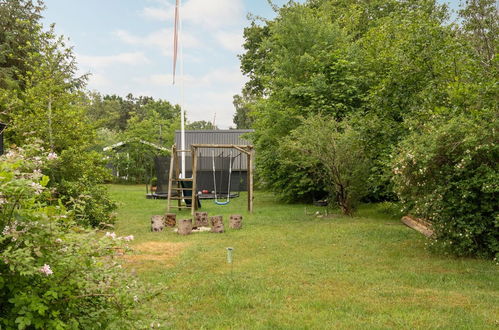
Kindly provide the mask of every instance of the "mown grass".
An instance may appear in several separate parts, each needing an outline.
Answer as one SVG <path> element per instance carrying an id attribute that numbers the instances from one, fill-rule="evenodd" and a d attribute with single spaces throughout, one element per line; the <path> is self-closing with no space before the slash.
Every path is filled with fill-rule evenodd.
<path id="1" fill-rule="evenodd" d="M 145 199 L 143 186 L 112 185 L 110 189 L 113 197 L 121 202 L 117 231 L 121 234 L 135 234 L 134 245 L 139 248 L 155 242 L 163 244 L 164 251 L 157 251 L 157 258 L 136 259 L 127 267 L 138 274 L 139 280 L 153 284 L 162 291 L 150 304 L 157 314 L 150 317 L 161 321 L 163 327 L 201 329 L 225 328 L 238 329 L 308 329 L 357 328 L 499 328 L 499 281 L 497 265 L 489 261 L 443 257 L 431 254 L 424 249 L 425 237 L 402 225 L 399 220 L 383 214 L 381 206 L 363 207 L 354 218 L 338 216 L 321 218 L 305 214 L 305 206 L 280 204 L 268 193 L 256 193 L 254 214 L 246 213 L 246 196 L 233 200 L 228 206 L 217 206 L 206 200 L 202 209 L 212 215 L 222 214 L 226 222 L 230 213 L 241 213 L 244 218 L 244 229 L 237 231 L 228 229 L 225 234 L 198 233 L 187 236 L 180 236 L 170 231 L 150 233 L 150 215 L 165 213 L 166 201 Z M 232 267 L 226 263 L 226 249 L 234 246 L 234 262 Z M 307 214 L 320 209 L 307 206 Z M 190 217 L 186 211 L 177 216 Z"/>

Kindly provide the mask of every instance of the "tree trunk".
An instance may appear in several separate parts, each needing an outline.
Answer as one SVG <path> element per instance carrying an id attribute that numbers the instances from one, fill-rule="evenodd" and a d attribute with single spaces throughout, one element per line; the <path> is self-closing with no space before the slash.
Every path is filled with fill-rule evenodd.
<path id="1" fill-rule="evenodd" d="M 194 219 L 194 227 L 198 228 L 199 227 L 208 227 L 209 225 L 208 213 L 206 212 L 195 212 Z"/>
<path id="2" fill-rule="evenodd" d="M 152 232 L 156 232 L 163 231 L 164 227 L 164 217 L 160 215 L 153 215 L 151 218 L 151 230 Z"/>
<path id="3" fill-rule="evenodd" d="M 229 221 L 229 228 L 234 229 L 241 229 L 242 227 L 242 215 L 237 215 L 237 214 L 235 215 L 231 215 Z"/>
<path id="4" fill-rule="evenodd" d="M 183 235 L 187 235 L 191 233 L 192 231 L 192 219 L 182 219 L 178 221 L 178 234 Z"/>
<path id="5" fill-rule="evenodd" d="M 214 216 L 210 217 L 211 228 L 211 232 L 216 233 L 223 233 L 224 231 L 224 227 L 223 220 L 222 216 Z"/>
<path id="6" fill-rule="evenodd" d="M 175 227 L 176 225 L 176 214 L 172 213 L 166 213 L 165 218 L 165 225 L 169 227 Z"/>

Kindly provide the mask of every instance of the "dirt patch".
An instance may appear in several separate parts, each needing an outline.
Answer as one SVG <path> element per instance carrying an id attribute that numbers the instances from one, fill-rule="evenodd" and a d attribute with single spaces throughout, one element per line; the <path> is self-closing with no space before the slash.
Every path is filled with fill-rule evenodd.
<path id="1" fill-rule="evenodd" d="M 161 266 L 173 266 L 181 252 L 191 244 L 183 242 L 146 242 L 133 246 L 134 252 L 123 257 L 127 264 L 134 266 L 138 266 L 141 264 L 152 262 L 156 262 L 161 264 Z"/>

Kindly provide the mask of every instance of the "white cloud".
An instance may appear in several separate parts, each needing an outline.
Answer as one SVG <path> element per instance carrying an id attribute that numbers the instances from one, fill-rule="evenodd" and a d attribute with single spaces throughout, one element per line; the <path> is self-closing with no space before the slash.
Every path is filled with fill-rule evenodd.
<path id="1" fill-rule="evenodd" d="M 128 64 L 133 65 L 142 64 L 146 64 L 150 62 L 146 55 L 141 52 L 130 52 L 126 53 L 122 53 L 114 55 L 96 56 L 81 55 L 77 55 L 77 59 L 80 66 L 91 69 L 107 67 L 116 64 Z"/>
<path id="2" fill-rule="evenodd" d="M 200 0 L 187 0 L 182 6 L 180 10 L 181 17 L 184 22 L 195 25 L 201 25 L 206 28 L 215 29 L 219 28 L 223 26 L 228 26 L 241 23 L 244 19 L 244 6 L 242 0 L 218 0 L 214 1 Z M 165 21 L 174 19 L 174 14 L 175 6 L 171 2 L 162 7 L 147 7 L 142 11 L 142 15 L 147 18 L 155 20 L 161 20 Z"/>
<path id="3" fill-rule="evenodd" d="M 236 31 L 232 32 L 218 32 L 215 37 L 220 44 L 227 49 L 235 53 L 242 53 L 242 45 L 244 41 L 244 39 L 243 35 L 241 31 Z"/>
<path id="4" fill-rule="evenodd" d="M 185 94 L 184 98 L 188 119 L 190 121 L 204 120 L 212 122 L 215 112 L 217 125 L 222 128 L 227 128 L 233 125 L 232 120 L 234 112 L 234 108 L 232 103 L 233 95 L 239 93 L 245 81 L 237 66 L 229 68 L 218 68 L 201 75 L 185 75 L 184 80 Z M 149 90 L 170 91 L 170 100 L 174 101 L 178 99 L 179 89 L 179 85 L 172 87 L 172 74 L 155 74 L 150 76 L 133 79 L 133 82 L 145 88 L 146 85 Z"/>
<path id="5" fill-rule="evenodd" d="M 239 88 L 245 83 L 245 79 L 238 68 L 228 69 L 220 68 L 211 71 L 203 75 L 198 76 L 188 75 L 183 76 L 185 88 L 201 88 L 209 90 L 222 87 L 233 86 Z M 147 77 L 136 78 L 134 81 L 144 84 L 149 84 L 161 86 L 164 86 L 172 83 L 173 74 L 155 74 Z M 178 83 L 180 77 L 177 75 L 177 81 Z"/>
<path id="6" fill-rule="evenodd" d="M 110 86 L 111 85 L 111 81 L 105 76 L 101 74 L 94 74 L 96 73 L 89 75 L 89 87 L 91 87 L 91 89 L 97 89 Z"/>
<path id="7" fill-rule="evenodd" d="M 171 56 L 173 47 L 173 30 L 168 28 L 154 31 L 144 36 L 138 36 L 130 33 L 124 30 L 117 30 L 113 33 L 122 41 L 131 45 L 142 46 L 157 47 L 162 50 L 163 54 Z M 204 44 L 191 34 L 184 32 L 182 35 L 182 43 L 184 48 L 195 48 L 202 47 Z"/>

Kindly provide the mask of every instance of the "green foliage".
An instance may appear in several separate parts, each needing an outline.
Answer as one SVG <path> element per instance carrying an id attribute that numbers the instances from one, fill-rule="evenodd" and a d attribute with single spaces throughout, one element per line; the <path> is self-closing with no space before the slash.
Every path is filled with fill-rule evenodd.
<path id="1" fill-rule="evenodd" d="M 368 186 L 366 180 L 371 166 L 364 150 L 360 134 L 356 131 L 346 122 L 340 123 L 320 115 L 307 118 L 302 125 L 293 130 L 281 145 L 284 153 L 291 153 L 288 159 L 292 159 L 294 164 L 306 164 L 307 169 L 312 175 L 316 183 L 323 183 L 329 194 L 337 203 L 344 214 L 352 215 L 354 209 L 362 197 L 367 194 Z"/>
<path id="2" fill-rule="evenodd" d="M 38 39 L 42 33 L 38 23 L 41 17 L 41 13 L 44 8 L 42 2 L 35 2 L 31 0 L 21 0 L 17 1 L 0 1 L 0 89 L 15 89 L 24 87 L 21 77 L 25 76 L 29 68 L 30 64 L 26 62 L 26 58 L 29 58 L 31 53 L 40 51 L 39 46 Z"/>
<path id="3" fill-rule="evenodd" d="M 117 258 L 118 252 L 127 250 L 126 242 L 134 237 L 117 237 L 109 232 L 105 237 L 94 231 L 88 231 L 75 225 L 72 218 L 72 213 L 67 211 L 61 202 L 49 204 L 45 201 L 52 199 L 55 191 L 47 186 L 49 178 L 41 173 L 41 169 L 57 161 L 50 153 L 39 151 L 38 156 L 32 156 L 33 147 L 25 149 L 13 150 L 0 159 L 0 227 L 2 231 L 0 238 L 0 300 L 2 304 L 2 312 L 0 316 L 0 327 L 10 329 L 14 328 L 53 329 L 102 328 L 119 325 L 123 327 L 132 323 L 131 312 L 136 305 L 136 295 L 138 291 L 134 281 L 122 270 Z"/>
<path id="4" fill-rule="evenodd" d="M 436 235 L 432 245 L 455 254 L 465 256 L 474 255 L 491 258 L 499 254 L 499 219 L 497 199 L 499 191 L 499 167 L 497 161 L 499 157 L 499 146 L 497 118 L 493 115 L 477 119 L 459 116 L 447 121 L 435 121 L 440 124 L 426 125 L 409 136 L 400 146 L 393 161 L 394 180 L 397 193 L 406 211 L 427 219 L 432 223 Z"/>
<path id="5" fill-rule="evenodd" d="M 155 100 L 150 97 L 134 97 L 131 93 L 125 98 L 114 95 L 101 96 L 97 93 L 90 93 L 86 100 L 86 115 L 94 124 L 97 129 L 97 140 L 93 148 L 102 153 L 102 149 L 113 145 L 119 142 L 125 142 L 125 145 L 116 148 L 106 153 L 107 159 L 113 167 L 116 176 L 114 180 L 119 182 L 138 183 L 146 183 L 154 174 L 154 157 L 166 153 L 142 142 L 149 143 L 169 149 L 173 143 L 175 130 L 180 128 L 180 108 L 162 100 Z"/>
<path id="6" fill-rule="evenodd" d="M 210 122 L 209 122 L 202 120 L 201 121 L 197 121 L 191 122 L 186 125 L 186 129 L 191 130 L 216 130 L 219 128 Z"/>

